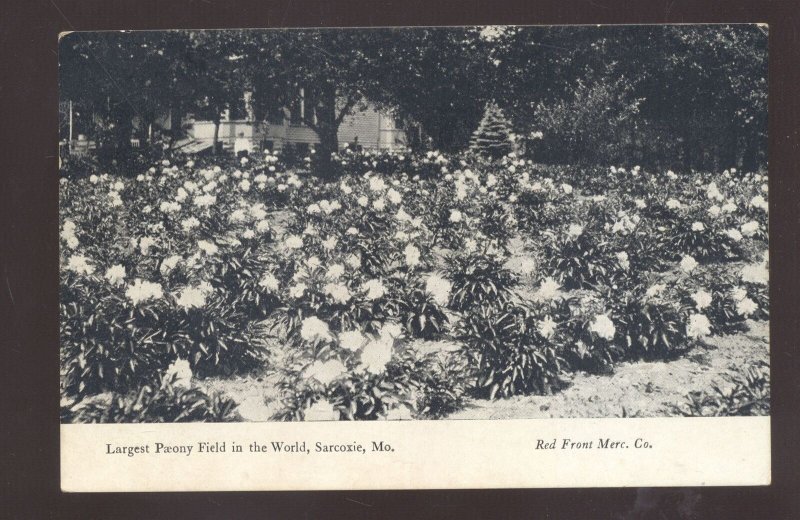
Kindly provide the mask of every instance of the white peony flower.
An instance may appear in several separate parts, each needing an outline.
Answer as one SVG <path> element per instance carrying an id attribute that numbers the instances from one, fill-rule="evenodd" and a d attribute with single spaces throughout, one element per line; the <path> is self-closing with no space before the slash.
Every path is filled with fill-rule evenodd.
<path id="1" fill-rule="evenodd" d="M 198 227 L 200 224 L 199 220 L 193 216 L 191 216 L 181 221 L 181 227 L 185 232 L 189 232 Z"/>
<path id="2" fill-rule="evenodd" d="M 329 402 L 323 399 L 315 403 L 304 411 L 304 421 L 335 421 L 340 419 L 340 412 Z"/>
<path id="3" fill-rule="evenodd" d="M 738 302 L 748 297 L 746 290 L 740 287 L 736 287 L 736 288 L 732 290 L 731 294 L 735 301 Z"/>
<path id="4" fill-rule="evenodd" d="M 277 293 L 280 285 L 278 279 L 271 273 L 268 272 L 263 275 L 259 281 L 259 286 L 263 288 L 267 293 Z"/>
<path id="5" fill-rule="evenodd" d="M 166 369 L 164 376 L 164 381 L 171 381 L 173 385 L 177 387 L 190 388 L 193 375 L 189 361 L 184 359 L 177 359 Z"/>
<path id="6" fill-rule="evenodd" d="M 163 260 L 160 265 L 159 270 L 162 274 L 167 274 L 177 266 L 183 258 L 178 255 L 173 255 Z"/>
<path id="7" fill-rule="evenodd" d="M 203 195 L 195 196 L 193 200 L 193 204 L 198 207 L 205 208 L 203 207 L 208 207 L 216 203 L 217 199 L 215 195 L 205 194 L 207 195 Z"/>
<path id="8" fill-rule="evenodd" d="M 546 277 L 542 282 L 537 292 L 538 298 L 542 300 L 548 300 L 552 299 L 557 295 L 560 288 L 560 284 L 552 277 Z"/>
<path id="9" fill-rule="evenodd" d="M 571 224 L 569 227 L 567 232 L 570 237 L 576 237 L 580 236 L 583 233 L 584 227 L 577 224 Z"/>
<path id="10" fill-rule="evenodd" d="M 565 183 L 561 185 L 561 187 L 564 193 L 568 195 L 572 193 L 573 191 L 573 187 L 569 184 Z"/>
<path id="11" fill-rule="evenodd" d="M 689 255 L 684 255 L 679 264 L 682 271 L 689 273 L 693 271 L 699 264 L 693 257 Z"/>
<path id="12" fill-rule="evenodd" d="M 742 316 L 746 317 L 758 310 L 758 306 L 751 298 L 745 297 L 737 302 L 736 307 L 737 312 Z"/>
<path id="13" fill-rule="evenodd" d="M 682 206 L 681 202 L 676 199 L 672 198 L 666 202 L 666 207 L 669 209 L 678 209 L 682 207 Z"/>
<path id="14" fill-rule="evenodd" d="M 555 333 L 557 325 L 551 316 L 546 316 L 544 320 L 539 320 L 537 323 L 539 333 L 544 337 L 550 339 Z"/>
<path id="15" fill-rule="evenodd" d="M 617 260 L 620 266 L 624 270 L 628 270 L 630 266 L 629 259 L 627 252 L 617 252 L 616 255 Z"/>
<path id="16" fill-rule="evenodd" d="M 703 223 L 698 221 L 694 221 L 692 225 L 692 231 L 699 232 L 704 231 L 705 227 Z"/>
<path id="17" fill-rule="evenodd" d="M 709 199 L 716 200 L 723 200 L 724 196 L 720 192 L 716 183 L 712 182 L 707 186 L 706 190 L 706 194 Z"/>
<path id="18" fill-rule="evenodd" d="M 408 244 L 404 250 L 405 259 L 406 263 L 409 267 L 413 267 L 419 264 L 420 260 L 420 252 L 418 248 L 412 244 Z"/>
<path id="19" fill-rule="evenodd" d="M 362 333 L 356 330 L 339 333 L 338 337 L 340 346 L 346 350 L 354 352 L 360 349 L 366 340 L 366 339 Z"/>
<path id="20" fill-rule="evenodd" d="M 311 271 L 320 267 L 322 263 L 318 256 L 312 256 L 305 260 L 305 264 Z"/>
<path id="21" fill-rule="evenodd" d="M 360 358 L 363 369 L 372 374 L 381 374 L 385 369 L 386 365 L 391 359 L 394 342 L 393 338 L 387 335 L 382 335 L 377 338 L 370 341 L 363 347 Z"/>
<path id="22" fill-rule="evenodd" d="M 758 209 L 760 209 L 766 212 L 768 211 L 768 204 L 766 200 L 760 195 L 756 195 L 750 200 L 750 205 Z"/>
<path id="23" fill-rule="evenodd" d="M 402 201 L 402 197 L 400 193 L 393 188 L 389 189 L 386 195 L 390 202 L 396 205 L 401 203 Z"/>
<path id="24" fill-rule="evenodd" d="M 356 254 L 350 254 L 345 261 L 348 266 L 355 270 L 361 268 L 361 259 L 360 255 Z"/>
<path id="25" fill-rule="evenodd" d="M 177 305 L 185 310 L 188 310 L 194 308 L 200 308 L 204 306 L 206 302 L 206 296 L 205 291 L 197 287 L 187 287 L 181 291 L 176 301 Z"/>
<path id="26" fill-rule="evenodd" d="M 712 295 L 706 291 L 703 290 L 699 290 L 692 294 L 692 299 L 694 300 L 696 308 L 701 311 L 707 307 L 712 303 Z"/>
<path id="27" fill-rule="evenodd" d="M 254 230 L 250 229 L 246 229 L 242 234 L 242 238 L 249 240 L 254 239 L 256 235 Z"/>
<path id="28" fill-rule="evenodd" d="M 332 337 L 328 325 L 317 317 L 312 316 L 304 319 L 301 325 L 301 329 L 300 334 L 302 339 L 309 342 L 316 341 L 331 341 Z"/>
<path id="29" fill-rule="evenodd" d="M 289 297 L 297 299 L 302 298 L 307 288 L 306 284 L 302 283 L 299 283 L 289 288 Z"/>
<path id="30" fill-rule="evenodd" d="M 366 196 L 362 195 L 357 200 L 358 205 L 362 207 L 366 207 L 369 203 L 369 199 Z"/>
<path id="31" fill-rule="evenodd" d="M 396 214 L 395 217 L 399 222 L 408 222 L 412 220 L 412 217 L 403 209 L 405 208 L 400 208 Z"/>
<path id="32" fill-rule="evenodd" d="M 140 253 L 144 256 L 148 255 L 151 247 L 155 245 L 156 241 L 151 237 L 142 237 L 139 242 Z"/>
<path id="33" fill-rule="evenodd" d="M 382 178 L 376 177 L 371 177 L 369 180 L 369 187 L 371 191 L 378 192 L 384 190 L 386 187 L 386 185 Z"/>
<path id="34" fill-rule="evenodd" d="M 750 237 L 754 235 L 758 231 L 760 226 L 757 221 L 751 221 L 744 224 L 740 228 L 742 234 L 746 237 Z"/>
<path id="35" fill-rule="evenodd" d="M 314 379 L 326 387 L 328 385 L 343 375 L 346 374 L 347 370 L 346 366 L 340 361 L 336 359 L 332 359 L 325 362 L 316 361 L 303 372 L 307 378 Z"/>
<path id="36" fill-rule="evenodd" d="M 345 285 L 341 284 L 333 283 L 329 283 L 324 286 L 325 293 L 329 295 L 334 301 L 338 303 L 343 304 L 347 303 L 351 299 L 351 295 L 348 289 Z"/>
<path id="37" fill-rule="evenodd" d="M 345 270 L 344 265 L 337 263 L 331 265 L 326 272 L 325 277 L 330 280 L 337 280 L 344 274 Z"/>
<path id="38" fill-rule="evenodd" d="M 647 297 L 655 297 L 661 294 L 666 288 L 666 284 L 653 284 L 646 292 Z"/>
<path id="39" fill-rule="evenodd" d="M 335 236 L 331 236 L 324 241 L 323 240 L 321 244 L 323 248 L 329 251 L 332 251 L 336 246 L 338 242 L 337 238 Z"/>
<path id="40" fill-rule="evenodd" d="M 690 316 L 687 326 L 687 336 L 694 339 L 701 339 L 706 336 L 710 335 L 711 331 L 710 330 L 711 325 L 710 322 L 706 316 L 702 314 L 694 314 Z"/>
<path id="41" fill-rule="evenodd" d="M 250 208 L 250 215 L 256 220 L 261 220 L 265 219 L 267 215 L 267 211 L 265 209 L 263 204 L 259 203 L 254 205 Z"/>
<path id="42" fill-rule="evenodd" d="M 762 263 L 763 264 L 752 264 L 744 266 L 741 271 L 741 279 L 745 282 L 764 285 L 768 285 L 769 279 L 769 273 L 766 265 Z"/>
<path id="43" fill-rule="evenodd" d="M 462 214 L 459 210 L 453 209 L 450 213 L 449 217 L 449 221 L 455 223 L 461 222 L 462 218 L 463 218 Z"/>
<path id="44" fill-rule="evenodd" d="M 371 279 L 362 285 L 362 290 L 366 291 L 366 298 L 371 300 L 375 300 L 380 298 L 384 296 L 386 292 L 386 288 L 380 280 L 376 279 Z"/>
<path id="45" fill-rule="evenodd" d="M 284 248 L 288 250 L 292 250 L 297 249 L 303 247 L 303 239 L 296 235 L 289 235 L 284 241 Z"/>
<path id="46" fill-rule="evenodd" d="M 108 268 L 104 276 L 104 277 L 110 284 L 115 285 L 119 285 L 123 283 L 126 275 L 126 271 L 123 265 L 117 264 L 109 268 Z"/>
<path id="47" fill-rule="evenodd" d="M 181 205 L 176 202 L 165 201 L 160 203 L 159 210 L 164 213 L 174 213 L 180 211 Z"/>
<path id="48" fill-rule="evenodd" d="M 78 274 L 90 275 L 94 273 L 95 267 L 90 264 L 89 260 L 85 256 L 81 255 L 72 255 L 68 260 L 67 269 L 74 272 Z"/>
<path id="49" fill-rule="evenodd" d="M 318 231 L 316 229 L 313 225 L 309 223 L 304 229 L 303 231 L 303 235 L 313 236 L 317 236 L 318 235 Z"/>
<path id="50" fill-rule="evenodd" d="M 206 254 L 210 256 L 214 255 L 218 253 L 219 249 L 217 245 L 211 242 L 204 240 L 200 240 L 197 244 L 198 248 Z"/>
<path id="51" fill-rule="evenodd" d="M 146 281 L 141 279 L 136 279 L 133 284 L 128 286 L 125 294 L 131 301 L 135 305 L 148 300 L 163 298 L 163 290 L 160 284 Z"/>
<path id="52" fill-rule="evenodd" d="M 426 280 L 425 291 L 431 295 L 436 303 L 442 306 L 446 306 L 449 302 L 450 297 L 450 293 L 452 289 L 452 283 L 448 280 L 435 274 L 431 274 Z"/>
<path id="53" fill-rule="evenodd" d="M 590 326 L 590 330 L 596 333 L 599 337 L 608 341 L 612 340 L 614 338 L 616 331 L 613 321 L 605 314 L 598 314 Z"/>
<path id="54" fill-rule="evenodd" d="M 737 242 L 742 240 L 743 239 L 743 235 L 742 234 L 738 229 L 732 228 L 733 229 L 729 229 L 724 232 L 728 237 Z"/>
<path id="55" fill-rule="evenodd" d="M 268 221 L 266 220 L 261 220 L 256 223 L 256 232 L 260 233 L 264 233 L 270 230 L 270 225 Z"/>

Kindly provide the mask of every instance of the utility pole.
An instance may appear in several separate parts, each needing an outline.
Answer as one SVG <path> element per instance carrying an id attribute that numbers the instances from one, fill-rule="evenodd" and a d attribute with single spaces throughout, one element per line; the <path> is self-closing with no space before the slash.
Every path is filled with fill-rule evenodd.
<path id="1" fill-rule="evenodd" d="M 71 155 L 72 150 L 73 134 L 73 101 L 69 99 L 69 127 L 68 150 Z"/>

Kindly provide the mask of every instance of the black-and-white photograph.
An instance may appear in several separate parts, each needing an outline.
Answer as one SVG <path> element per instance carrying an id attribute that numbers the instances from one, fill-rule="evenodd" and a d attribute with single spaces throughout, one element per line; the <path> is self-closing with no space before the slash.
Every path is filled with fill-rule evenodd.
<path id="1" fill-rule="evenodd" d="M 770 415 L 767 124 L 767 27 L 748 25 L 527 26 L 71 32 L 59 41 L 60 386 L 62 423 L 106 423 L 671 417 Z"/>

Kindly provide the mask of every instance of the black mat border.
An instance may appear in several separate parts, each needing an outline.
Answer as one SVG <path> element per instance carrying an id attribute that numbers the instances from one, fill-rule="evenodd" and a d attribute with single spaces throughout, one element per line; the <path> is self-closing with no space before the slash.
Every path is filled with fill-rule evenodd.
<path id="1" fill-rule="evenodd" d="M 106 519 L 143 518 L 261 518 L 398 517 L 421 518 L 639 518 L 628 514 L 636 500 L 697 500 L 687 518 L 800 518 L 797 493 L 798 461 L 796 443 L 800 438 L 798 415 L 798 302 L 798 167 L 800 160 L 798 89 L 800 5 L 795 1 L 756 2 L 563 0 L 502 2 L 404 1 L 342 2 L 323 1 L 189 0 L 176 1 L 134 0 L 37 0 L 5 2 L 0 7 L 0 52 L 3 56 L 0 77 L 0 239 L 0 386 L 0 431 L 5 438 L 0 446 L 0 517 L 17 519 L 56 518 Z M 59 492 L 57 273 L 57 214 L 56 151 L 57 134 L 56 49 L 57 33 L 67 30 L 330 26 L 477 25 L 490 24 L 723 23 L 767 22 L 770 28 L 770 194 L 773 417 L 773 485 L 759 488 L 614 489 L 379 492 L 217 493 L 66 495 Z M 659 509 L 644 518 L 661 518 Z"/>

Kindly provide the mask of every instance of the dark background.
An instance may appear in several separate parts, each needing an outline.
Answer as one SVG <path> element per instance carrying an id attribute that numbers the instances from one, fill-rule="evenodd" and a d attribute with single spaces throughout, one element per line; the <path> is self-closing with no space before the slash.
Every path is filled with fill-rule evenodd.
<path id="1" fill-rule="evenodd" d="M 20 0 L 4 2 L 0 9 L 0 50 L 3 68 L 0 74 L 0 225 L 2 277 L 0 287 L 0 433 L 0 487 L 0 518 L 25 519 L 52 518 L 287 518 L 366 517 L 455 518 L 719 518 L 800 519 L 798 492 L 798 381 L 798 250 L 798 116 L 800 3 L 788 0 L 759 2 L 560 0 L 501 2 L 406 1 L 336 2 L 328 1 L 114 0 Z M 96 495 L 59 493 L 58 348 L 57 33 L 69 30 L 326 26 L 368 26 L 605 23 L 709 23 L 765 22 L 770 24 L 769 124 L 770 228 L 773 415 L 773 485 L 759 488 L 625 489 L 398 492 L 112 494 Z"/>

